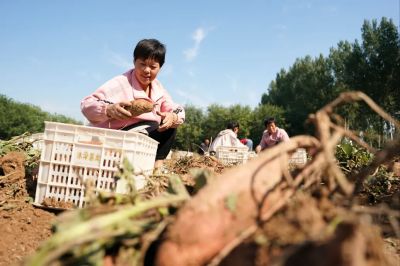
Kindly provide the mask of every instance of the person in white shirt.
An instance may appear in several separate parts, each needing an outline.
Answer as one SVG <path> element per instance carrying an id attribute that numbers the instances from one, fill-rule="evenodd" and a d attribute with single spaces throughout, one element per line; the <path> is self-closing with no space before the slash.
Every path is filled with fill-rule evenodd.
<path id="1" fill-rule="evenodd" d="M 234 147 L 246 147 L 245 145 L 241 143 L 239 139 L 237 138 L 237 134 L 239 131 L 240 127 L 238 122 L 229 122 L 226 128 L 218 133 L 217 137 L 214 140 L 210 146 L 209 151 L 212 152 L 216 152 L 217 147 L 221 146 Z"/>

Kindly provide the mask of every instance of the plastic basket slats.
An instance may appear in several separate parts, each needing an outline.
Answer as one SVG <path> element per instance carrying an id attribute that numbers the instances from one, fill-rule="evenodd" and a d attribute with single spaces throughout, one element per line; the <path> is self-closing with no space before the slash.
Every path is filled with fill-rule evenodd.
<path id="1" fill-rule="evenodd" d="M 220 146 L 216 148 L 216 156 L 222 163 L 227 164 L 242 164 L 246 162 L 247 162 L 249 153 L 247 147 L 234 147 Z"/>
<path id="2" fill-rule="evenodd" d="M 45 122 L 45 131 L 43 135 L 44 144 L 42 149 L 35 200 L 35 204 L 40 205 L 47 198 L 53 198 L 58 201 L 72 202 L 77 207 L 85 207 L 85 183 L 90 182 L 96 192 L 100 191 L 115 192 L 118 187 L 114 177 L 124 158 L 128 159 L 135 170 L 135 179 L 143 180 L 143 174 L 150 174 L 153 169 L 158 142 L 141 133 L 115 130 L 52 122 Z M 118 190 L 123 193 L 124 189 Z M 143 182 L 139 182 L 143 187 Z"/>
<path id="3" fill-rule="evenodd" d="M 303 148 L 298 148 L 292 155 L 290 159 L 289 158 L 289 163 L 292 164 L 301 166 L 302 165 L 306 164 L 307 160 L 307 154 L 305 149 Z"/>

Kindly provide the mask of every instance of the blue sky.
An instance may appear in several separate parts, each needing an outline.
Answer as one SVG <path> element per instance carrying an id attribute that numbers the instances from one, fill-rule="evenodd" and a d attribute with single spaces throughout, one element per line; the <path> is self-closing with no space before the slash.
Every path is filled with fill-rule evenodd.
<path id="1" fill-rule="evenodd" d="M 298 57 L 328 55 L 330 47 L 335 47 L 340 40 L 361 40 L 361 27 L 364 20 L 391 18 L 399 26 L 399 0 L 253 0 L 244 1 L 226 0 L 181 1 L 175 0 L 130 1 L 118 0 L 34 0 L 0 0 L 0 93 L 19 102 L 34 104 L 49 112 L 62 114 L 84 121 L 79 105 L 82 98 L 91 93 L 107 80 L 128 70 L 132 65 L 132 51 L 137 42 L 144 38 L 157 38 L 167 45 L 167 60 L 158 77 L 176 102 L 203 107 L 215 103 L 227 106 L 237 103 L 254 107 L 259 103 L 262 95 L 281 68 L 289 68 Z"/>

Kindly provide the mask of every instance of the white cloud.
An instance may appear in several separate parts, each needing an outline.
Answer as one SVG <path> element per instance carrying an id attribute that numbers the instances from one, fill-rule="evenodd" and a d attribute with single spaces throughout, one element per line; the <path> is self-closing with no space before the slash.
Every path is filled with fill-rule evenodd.
<path id="1" fill-rule="evenodd" d="M 178 89 L 176 90 L 175 91 L 176 95 L 183 99 L 183 102 L 192 104 L 196 106 L 203 107 L 207 106 L 207 101 L 202 97 L 196 96 L 198 95 L 202 95 L 198 93 L 195 93 L 191 90 Z M 181 104 L 183 104 L 182 101 Z"/>
<path id="2" fill-rule="evenodd" d="M 192 47 L 194 48 L 190 48 L 184 51 L 184 53 L 186 60 L 190 61 L 194 59 L 196 56 L 197 58 L 198 51 L 198 47 Z"/>
<path id="3" fill-rule="evenodd" d="M 200 27 L 201 28 L 196 29 L 196 30 L 193 35 L 193 39 L 195 40 L 196 44 L 200 44 L 205 37 L 206 36 L 205 31 L 204 29 Z"/>
<path id="4" fill-rule="evenodd" d="M 204 28 L 200 27 L 196 29 L 192 35 L 192 39 L 194 40 L 194 43 L 192 47 L 185 50 L 183 52 L 185 56 L 186 60 L 191 61 L 196 58 L 199 52 L 200 46 L 200 45 L 203 41 L 205 38 L 207 34 L 207 32 Z"/>
<path id="5" fill-rule="evenodd" d="M 127 59 L 119 54 L 112 51 L 109 51 L 110 56 L 108 57 L 110 63 L 124 70 L 129 69 L 133 67 L 133 62 Z"/>

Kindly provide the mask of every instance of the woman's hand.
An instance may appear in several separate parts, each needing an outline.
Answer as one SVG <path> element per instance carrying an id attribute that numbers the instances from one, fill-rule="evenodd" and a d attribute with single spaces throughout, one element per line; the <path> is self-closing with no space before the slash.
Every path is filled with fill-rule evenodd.
<path id="1" fill-rule="evenodd" d="M 170 112 L 163 112 L 157 111 L 157 114 L 161 116 L 161 124 L 158 129 L 158 131 L 162 132 L 170 128 L 175 127 L 178 125 L 178 118 L 177 114 Z"/>
<path id="2" fill-rule="evenodd" d="M 255 151 L 257 154 L 261 152 L 261 148 L 262 149 L 260 145 L 257 145 L 255 149 Z"/>
<path id="3" fill-rule="evenodd" d="M 131 113 L 124 108 L 132 106 L 130 101 L 121 101 L 123 102 L 108 105 L 106 108 L 106 115 L 110 118 L 112 118 L 118 120 L 125 120 L 131 118 Z"/>

